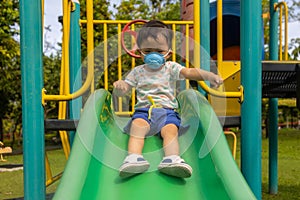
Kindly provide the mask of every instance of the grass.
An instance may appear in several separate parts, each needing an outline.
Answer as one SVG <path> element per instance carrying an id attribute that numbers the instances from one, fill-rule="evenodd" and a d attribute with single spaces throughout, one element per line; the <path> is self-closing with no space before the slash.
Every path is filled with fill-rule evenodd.
<path id="1" fill-rule="evenodd" d="M 23 170 L 16 170 L 18 171 L 6 172 L 0 172 L 0 199 L 12 199 L 22 197 L 24 196 L 23 181 Z M 55 176 L 57 174 L 63 171 L 64 167 L 66 163 L 65 155 L 61 149 L 57 150 L 55 150 L 47 151 L 47 156 L 49 160 L 51 167 L 52 174 Z M 7 161 L 8 162 L 0 162 L 0 165 L 9 164 L 22 164 L 23 160 L 22 162 L 23 156 L 21 155 L 14 155 L 12 156 L 7 156 L 5 157 Z M 49 194 L 54 193 L 59 183 L 59 180 L 46 188 L 46 193 Z"/>
<path id="2" fill-rule="evenodd" d="M 285 200 L 287 199 L 300 200 L 300 193 L 299 195 L 300 187 L 300 130 L 288 130 L 284 129 L 279 132 L 278 149 L 278 195 L 269 195 L 268 192 L 268 143 L 267 139 L 263 139 L 262 160 L 262 167 L 263 175 L 262 186 L 263 194 L 262 192 L 263 199 L 270 200 L 276 199 L 277 200 Z"/>
<path id="3" fill-rule="evenodd" d="M 300 199 L 300 158 L 300 130 L 283 129 L 279 131 L 278 160 L 278 195 L 272 195 L 268 194 L 268 139 L 263 137 L 262 142 L 262 200 L 285 200 L 290 199 L 295 200 Z M 0 199 L 12 199 L 20 197 L 23 197 L 23 170 L 17 170 L 19 171 L 7 172 L 0 172 Z M 49 151 L 47 153 L 51 166 L 53 175 L 54 175 L 62 171 L 66 162 L 63 151 L 61 149 Z M 14 155 L 10 156 L 6 156 L 7 162 L 0 162 L 0 165 L 7 164 L 22 164 L 22 155 Z M 46 188 L 46 192 L 47 194 L 55 192 L 55 191 L 60 181 L 58 181 Z M 238 165 L 240 156 L 239 147 L 239 142 L 237 147 L 237 158 L 236 158 Z M 240 141 L 238 136 L 238 142 Z"/>
<path id="4" fill-rule="evenodd" d="M 300 130 L 292 129 L 282 129 L 279 131 L 278 142 L 278 194 L 274 195 L 269 194 L 268 172 L 269 142 L 263 133 L 262 144 L 262 200 L 300 200 L 300 162 Z M 239 135 L 237 135 L 238 139 L 236 161 L 240 167 L 240 140 Z"/>

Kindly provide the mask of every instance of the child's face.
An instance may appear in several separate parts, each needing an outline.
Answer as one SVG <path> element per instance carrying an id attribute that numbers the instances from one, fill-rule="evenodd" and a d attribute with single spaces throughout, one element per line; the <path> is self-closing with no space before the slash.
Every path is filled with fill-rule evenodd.
<path id="1" fill-rule="evenodd" d="M 170 57 L 171 53 L 167 40 L 164 36 L 160 35 L 158 35 L 156 39 L 149 37 L 144 40 L 143 41 L 140 46 L 139 51 L 141 52 L 141 56 L 144 61 L 144 56 L 152 52 L 156 52 L 162 54 L 162 55 L 169 54 L 164 58 L 168 59 Z"/>

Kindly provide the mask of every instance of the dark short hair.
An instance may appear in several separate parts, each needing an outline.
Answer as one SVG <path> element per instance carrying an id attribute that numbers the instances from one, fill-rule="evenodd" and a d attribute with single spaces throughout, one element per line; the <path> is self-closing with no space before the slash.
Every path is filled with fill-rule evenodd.
<path id="1" fill-rule="evenodd" d="M 160 34 L 164 36 L 166 38 L 168 45 L 169 48 L 173 47 L 172 46 L 173 32 L 170 27 L 161 21 L 157 20 L 151 20 L 146 23 L 143 26 L 138 32 L 137 40 L 137 44 L 140 48 L 141 43 L 142 45 L 143 40 L 147 39 L 149 37 L 153 38 L 156 40 L 157 40 L 157 36 Z"/>

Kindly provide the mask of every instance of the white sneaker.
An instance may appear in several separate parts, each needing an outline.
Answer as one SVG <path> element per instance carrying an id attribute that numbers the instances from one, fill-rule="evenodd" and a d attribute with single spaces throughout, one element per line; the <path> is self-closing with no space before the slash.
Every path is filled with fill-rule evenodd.
<path id="1" fill-rule="evenodd" d="M 125 158 L 123 163 L 119 170 L 119 176 L 123 178 L 125 178 L 142 173 L 148 170 L 148 169 L 150 165 L 143 157 L 142 155 L 134 154 L 130 154 Z"/>
<path id="2" fill-rule="evenodd" d="M 158 169 L 159 171 L 168 175 L 169 175 L 181 178 L 187 178 L 191 176 L 192 174 L 192 170 L 191 166 L 186 163 L 185 162 L 180 156 L 176 155 L 172 155 L 170 156 L 164 157 L 160 164 L 159 163 Z"/>

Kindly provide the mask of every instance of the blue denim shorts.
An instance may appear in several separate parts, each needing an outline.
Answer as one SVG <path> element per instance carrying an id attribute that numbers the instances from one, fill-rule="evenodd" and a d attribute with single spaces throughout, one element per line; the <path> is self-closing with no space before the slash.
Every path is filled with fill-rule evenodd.
<path id="1" fill-rule="evenodd" d="M 131 124 L 134 119 L 141 118 L 148 122 L 150 126 L 150 130 L 147 136 L 151 136 L 160 133 L 161 129 L 166 125 L 169 124 L 173 124 L 177 126 L 178 129 L 180 126 L 181 121 L 180 117 L 178 113 L 172 109 L 164 108 L 153 108 L 151 112 L 151 118 L 149 118 L 149 108 L 138 108 L 140 109 L 136 109 L 131 119 L 125 127 L 124 132 L 129 134 L 130 130 Z"/>

